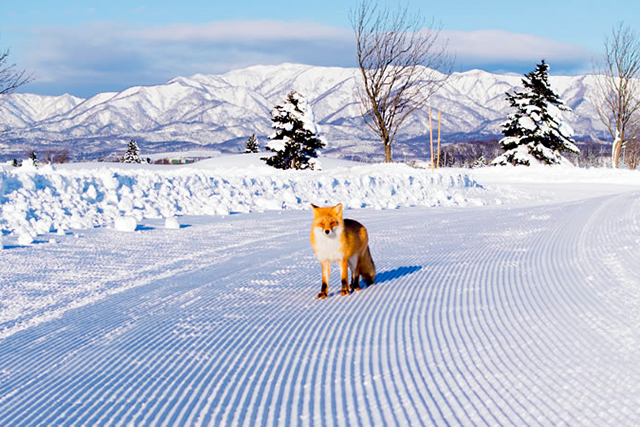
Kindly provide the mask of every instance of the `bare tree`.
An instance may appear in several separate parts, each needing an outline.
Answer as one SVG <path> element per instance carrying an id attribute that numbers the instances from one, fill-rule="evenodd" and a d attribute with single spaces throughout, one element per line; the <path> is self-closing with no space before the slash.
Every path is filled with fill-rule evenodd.
<path id="1" fill-rule="evenodd" d="M 66 163 L 70 161 L 70 154 L 68 148 L 62 148 L 64 149 L 56 150 L 50 149 L 46 150 L 44 154 L 44 158 L 47 163 Z"/>
<path id="2" fill-rule="evenodd" d="M 362 115 L 366 123 L 381 139 L 384 146 L 386 162 L 392 162 L 392 154 L 391 145 L 401 125 L 412 112 L 425 106 L 430 96 L 444 84 L 453 67 L 453 60 L 446 52 L 447 44 L 440 42 L 441 27 L 432 25 L 424 26 L 424 21 L 419 14 L 411 14 L 406 6 L 393 11 L 386 8 L 379 8 L 377 4 L 367 0 L 362 0 L 357 9 L 351 11 L 351 22 L 355 33 L 358 65 L 362 76 L 362 81 L 355 94 L 361 108 Z"/>
<path id="3" fill-rule="evenodd" d="M 635 33 L 629 27 L 620 22 L 614 27 L 610 36 L 605 36 L 604 43 L 604 54 L 601 62 L 594 64 L 594 73 L 596 77 L 598 100 L 596 107 L 599 118 L 606 127 L 612 139 L 612 165 L 617 168 L 622 154 L 626 147 L 627 141 L 635 144 L 638 137 L 633 130 L 639 130 L 634 122 L 638 122 L 640 109 L 640 41 Z"/>
<path id="4" fill-rule="evenodd" d="M 11 93 L 21 86 L 31 81 L 32 81 L 32 75 L 27 73 L 25 70 L 19 70 L 16 68 L 16 64 L 9 63 L 9 57 L 10 51 L 8 49 L 4 51 L 0 51 L 0 95 L 3 95 Z"/>

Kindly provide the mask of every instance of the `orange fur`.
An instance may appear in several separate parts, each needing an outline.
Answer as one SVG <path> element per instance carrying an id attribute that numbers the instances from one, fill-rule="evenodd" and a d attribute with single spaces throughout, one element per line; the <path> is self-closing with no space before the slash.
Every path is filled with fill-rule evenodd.
<path id="1" fill-rule="evenodd" d="M 375 268 L 368 245 L 368 234 L 366 228 L 357 221 L 349 219 L 343 219 L 342 212 L 342 203 L 332 207 L 318 207 L 312 204 L 314 215 L 310 235 L 310 241 L 313 249 L 322 266 L 322 286 L 317 298 L 325 298 L 328 294 L 328 287 L 332 262 L 340 265 L 341 279 L 341 295 L 346 295 L 350 293 L 348 282 L 348 271 L 351 270 L 351 291 L 360 290 L 359 279 L 361 275 L 368 286 L 375 282 Z"/>

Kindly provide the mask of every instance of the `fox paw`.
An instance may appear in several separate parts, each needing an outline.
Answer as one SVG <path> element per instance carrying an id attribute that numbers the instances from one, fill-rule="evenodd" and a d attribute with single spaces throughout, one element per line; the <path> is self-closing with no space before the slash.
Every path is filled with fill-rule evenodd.
<path id="1" fill-rule="evenodd" d="M 325 292 L 320 292 L 317 296 L 316 298 L 321 299 L 325 299 L 327 297 L 327 293 Z"/>
<path id="2" fill-rule="evenodd" d="M 341 292 L 341 296 L 348 295 L 350 294 L 349 290 L 345 289 L 342 289 Z"/>

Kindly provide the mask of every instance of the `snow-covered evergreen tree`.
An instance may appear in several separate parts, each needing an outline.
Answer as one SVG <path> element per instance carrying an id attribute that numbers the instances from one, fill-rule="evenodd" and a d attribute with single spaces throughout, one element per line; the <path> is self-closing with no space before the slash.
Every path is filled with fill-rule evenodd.
<path id="1" fill-rule="evenodd" d="M 141 163 L 142 161 L 140 157 L 140 152 L 137 143 L 134 139 L 129 142 L 128 148 L 122 161 L 124 163 Z"/>
<path id="2" fill-rule="evenodd" d="M 272 156 L 263 158 L 267 164 L 282 169 L 313 169 L 316 164 L 317 151 L 325 145 L 317 135 L 317 128 L 314 121 L 313 113 L 304 96 L 295 91 L 291 91 L 282 105 L 278 105 L 271 111 L 274 133 L 270 135 L 266 150 L 276 153 Z"/>
<path id="3" fill-rule="evenodd" d="M 531 165 L 533 161 L 551 165 L 566 161 L 560 153 L 564 152 L 579 153 L 572 137 L 574 132 L 569 125 L 562 121 L 561 111 L 571 111 L 553 91 L 550 86 L 548 79 L 549 65 L 542 60 L 535 70 L 525 75 L 522 81 L 525 90 L 507 94 L 507 99 L 516 112 L 509 114 L 507 121 L 502 125 L 504 137 L 498 142 L 505 152 L 494 160 L 491 164 L 498 165 L 504 165 L 510 163 L 516 165 Z"/>
<path id="4" fill-rule="evenodd" d="M 246 144 L 245 148 L 244 153 L 256 153 L 260 152 L 256 136 L 254 133 L 247 141 Z"/>

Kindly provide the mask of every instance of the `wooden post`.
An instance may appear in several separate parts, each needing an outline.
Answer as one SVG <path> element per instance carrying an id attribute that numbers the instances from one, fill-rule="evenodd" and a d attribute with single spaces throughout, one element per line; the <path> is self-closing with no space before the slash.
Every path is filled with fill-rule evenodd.
<path id="1" fill-rule="evenodd" d="M 441 110 L 439 110 L 438 128 L 438 132 L 437 151 L 437 157 L 436 168 L 440 167 L 439 166 L 440 160 L 440 150 L 441 130 Z"/>
<path id="2" fill-rule="evenodd" d="M 433 138 L 432 123 L 432 119 L 431 106 L 429 106 L 429 116 L 430 136 L 430 144 L 431 164 L 431 168 L 433 171 L 434 167 L 434 163 L 433 142 Z"/>

